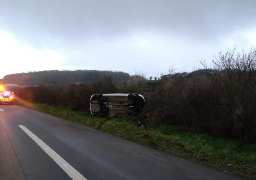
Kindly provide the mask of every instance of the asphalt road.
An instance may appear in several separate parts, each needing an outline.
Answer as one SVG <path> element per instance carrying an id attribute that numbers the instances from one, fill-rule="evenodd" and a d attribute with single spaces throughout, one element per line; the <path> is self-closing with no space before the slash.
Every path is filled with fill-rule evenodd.
<path id="1" fill-rule="evenodd" d="M 99 180 L 207 180 L 239 180 L 240 178 L 232 176 L 199 164 L 192 162 L 146 147 L 137 144 L 99 131 L 39 112 L 14 105 L 0 105 L 0 180 L 63 180 L 76 179 Z"/>

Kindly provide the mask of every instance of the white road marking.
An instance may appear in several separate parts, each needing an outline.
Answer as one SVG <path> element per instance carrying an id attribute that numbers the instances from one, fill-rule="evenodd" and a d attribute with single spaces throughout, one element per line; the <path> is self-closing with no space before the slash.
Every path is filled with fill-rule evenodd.
<path id="1" fill-rule="evenodd" d="M 0 108 L 0 112 L 1 110 L 3 113 L 4 110 Z"/>
<path id="2" fill-rule="evenodd" d="M 40 139 L 28 129 L 24 126 L 23 125 L 19 125 L 20 128 L 31 138 L 49 155 L 67 174 L 72 178 L 70 179 L 77 180 L 88 180 L 84 177 L 75 169 L 67 162 L 52 149 Z"/>

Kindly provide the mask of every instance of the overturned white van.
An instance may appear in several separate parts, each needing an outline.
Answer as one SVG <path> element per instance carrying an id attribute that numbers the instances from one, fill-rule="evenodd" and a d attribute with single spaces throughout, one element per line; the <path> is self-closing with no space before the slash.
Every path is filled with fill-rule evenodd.
<path id="1" fill-rule="evenodd" d="M 145 104 L 145 100 L 143 96 L 139 94 L 132 94 L 118 93 L 115 93 L 111 94 L 93 94 L 90 99 L 90 110 L 92 115 L 100 115 L 114 117 L 112 116 L 131 115 L 137 115 L 141 113 L 143 108 Z"/>

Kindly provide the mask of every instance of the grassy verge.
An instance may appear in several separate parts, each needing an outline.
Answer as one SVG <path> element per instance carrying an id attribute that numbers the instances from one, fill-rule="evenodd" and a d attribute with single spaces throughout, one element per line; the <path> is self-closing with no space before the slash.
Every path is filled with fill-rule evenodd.
<path id="1" fill-rule="evenodd" d="M 58 117 L 90 127 L 95 128 L 108 133 L 151 147 L 188 159 L 194 161 L 199 162 L 202 164 L 210 166 L 229 173 L 249 179 L 256 180 L 256 144 L 243 144 L 239 142 L 231 140 L 214 138 L 199 134 L 194 134 L 179 130 L 178 128 L 172 126 L 150 127 L 146 129 L 144 127 L 140 127 L 136 124 L 123 118 L 111 118 L 113 119 L 95 117 L 83 112 L 77 112 L 62 108 L 46 105 L 44 104 L 28 103 L 23 102 L 18 104 L 20 105 Z"/>

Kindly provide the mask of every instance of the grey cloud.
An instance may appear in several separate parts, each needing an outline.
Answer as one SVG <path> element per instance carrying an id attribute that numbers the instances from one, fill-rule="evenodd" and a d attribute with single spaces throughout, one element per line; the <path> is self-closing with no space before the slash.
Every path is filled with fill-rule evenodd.
<path id="1" fill-rule="evenodd" d="M 254 10 L 256 6 L 256 1 L 252 0 L 219 0 L 215 1 L 197 0 L 139 0 L 95 0 L 91 1 L 81 0 L 25 0 L 0 1 L 0 26 L 9 31 L 13 32 L 25 41 L 29 41 L 35 44 L 46 43 L 52 39 L 71 42 L 84 41 L 93 36 L 102 36 L 107 38 L 119 35 L 128 34 L 139 28 L 149 29 L 153 31 L 159 31 L 171 33 L 186 37 L 195 38 L 211 39 L 232 32 L 237 29 L 250 27 L 256 25 L 256 11 Z"/>

